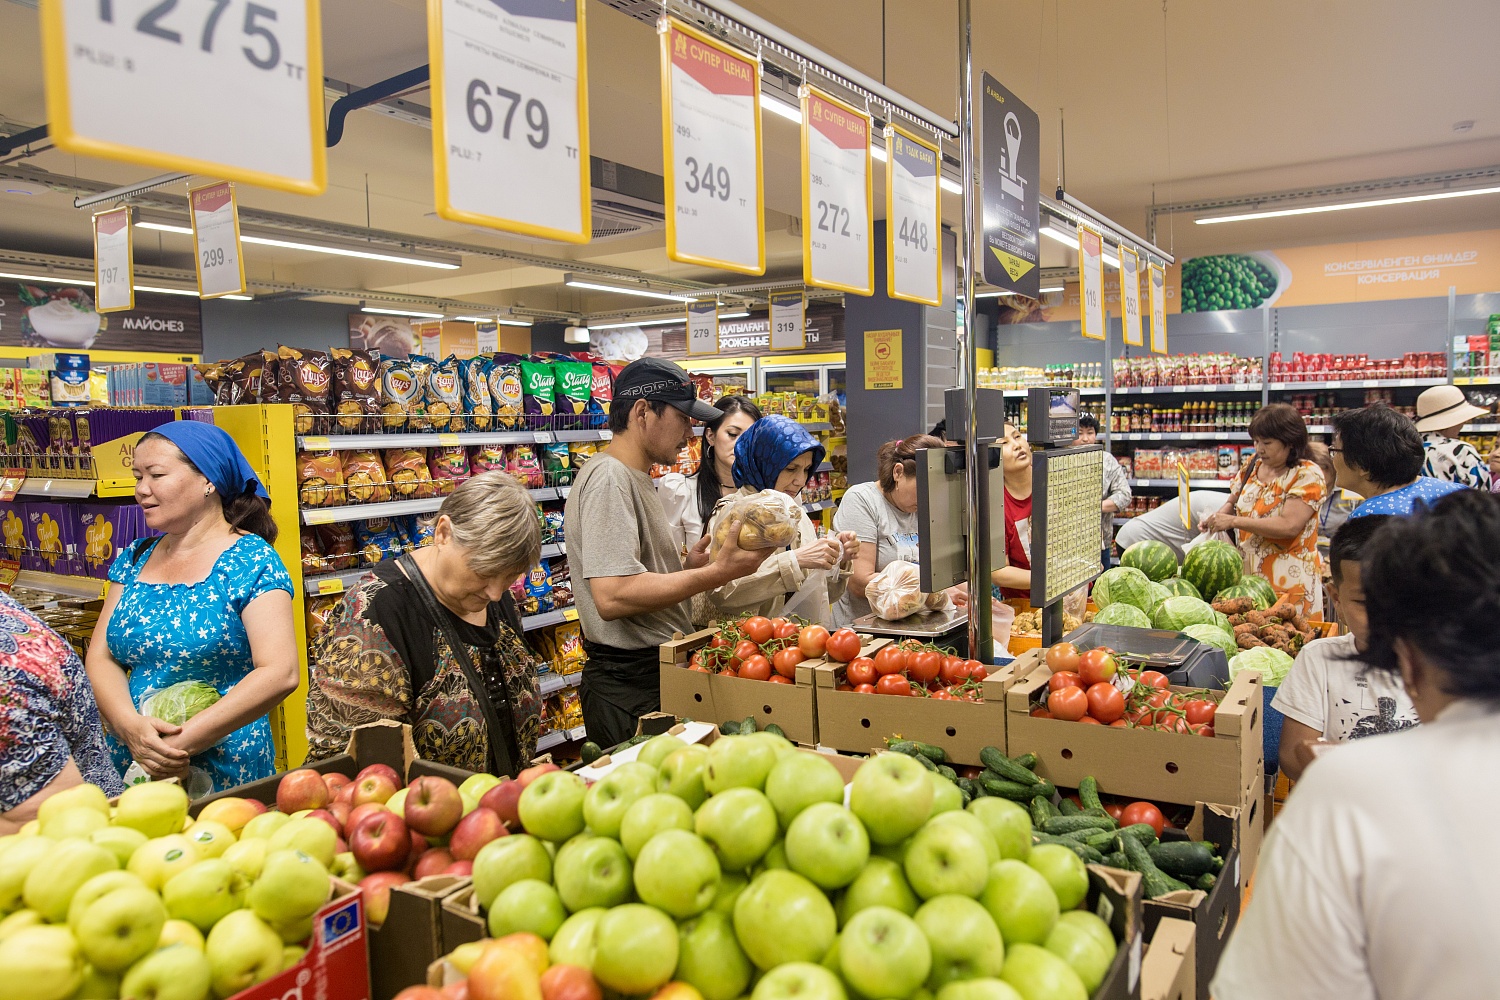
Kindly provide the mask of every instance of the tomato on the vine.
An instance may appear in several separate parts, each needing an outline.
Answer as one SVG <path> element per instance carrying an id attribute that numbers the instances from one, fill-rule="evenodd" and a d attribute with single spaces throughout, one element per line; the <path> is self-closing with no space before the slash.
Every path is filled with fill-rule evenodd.
<path id="1" fill-rule="evenodd" d="M 742 662 L 755 655 L 761 652 L 759 645 L 753 641 L 748 639 L 744 639 L 736 643 L 733 652 L 733 658 Z"/>
<path id="2" fill-rule="evenodd" d="M 876 689 L 874 685 L 870 683 L 862 683 L 855 686 L 855 691 L 859 693 L 875 693 Z"/>
<path id="3" fill-rule="evenodd" d="M 944 661 L 944 655 L 936 650 L 922 650 L 910 655 L 907 660 L 907 671 L 912 680 L 921 684 L 926 684 L 938 678 Z"/>
<path id="4" fill-rule="evenodd" d="M 765 656 L 758 653 L 746 658 L 738 669 L 740 677 L 753 680 L 768 680 L 771 675 L 771 663 Z"/>
<path id="5" fill-rule="evenodd" d="M 744 621 L 740 627 L 747 638 L 758 644 L 762 644 L 770 640 L 773 636 L 773 626 L 771 620 L 763 616 L 752 616 Z"/>
<path id="6" fill-rule="evenodd" d="M 885 646 L 876 653 L 874 660 L 876 670 L 881 676 L 899 674 L 906 669 L 908 657 L 907 651 L 893 644 Z"/>
<path id="7" fill-rule="evenodd" d="M 1113 656 L 1101 649 L 1092 649 L 1082 654 L 1080 659 L 1079 672 L 1086 688 L 1100 682 L 1110 682 L 1118 671 L 1118 664 Z"/>
<path id="8" fill-rule="evenodd" d="M 798 648 L 806 658 L 820 658 L 824 656 L 829 638 L 829 631 L 821 625 L 810 625 L 801 629 L 798 635 Z"/>
<path id="9" fill-rule="evenodd" d="M 1198 725 L 1203 724 L 1212 724 L 1216 714 L 1216 704 L 1206 699 L 1194 699 L 1186 702 L 1184 706 L 1187 720 L 1190 724 Z"/>
<path id="10" fill-rule="evenodd" d="M 772 665 L 778 675 L 789 678 L 795 677 L 796 667 L 805 658 L 798 648 L 794 646 L 776 652 L 772 658 Z"/>
<path id="11" fill-rule="evenodd" d="M 781 619 L 773 620 L 773 639 L 786 639 L 796 637 L 799 632 L 799 628 L 795 623 Z"/>
<path id="12" fill-rule="evenodd" d="M 910 682 L 902 675 L 894 673 L 881 676 L 875 687 L 876 693 L 883 694 L 905 696 L 910 696 L 913 692 Z"/>
<path id="13" fill-rule="evenodd" d="M 1091 715 L 1085 715 L 1076 721 L 1084 724 L 1097 725 L 1102 726 L 1103 724 L 1096 718 Z"/>
<path id="14" fill-rule="evenodd" d="M 714 635 L 711 639 L 709 643 L 710 648 L 721 648 L 729 646 L 731 643 L 724 633 L 721 632 Z"/>
<path id="15" fill-rule="evenodd" d="M 773 674 L 767 679 L 772 683 L 785 684 L 789 685 L 794 683 L 793 680 L 785 676 L 778 674 Z"/>
<path id="16" fill-rule="evenodd" d="M 1159 689 L 1167 689 L 1170 683 L 1167 677 L 1163 674 L 1157 671 L 1151 670 L 1141 672 L 1136 678 L 1137 682 L 1148 687 L 1153 687 Z"/>
<path id="17" fill-rule="evenodd" d="M 857 686 L 864 685 L 873 685 L 877 677 L 877 673 L 874 661 L 867 657 L 857 657 L 848 664 L 846 671 L 846 675 L 849 681 Z"/>
<path id="18" fill-rule="evenodd" d="M 968 679 L 977 681 L 981 681 L 987 677 L 987 668 L 981 661 L 970 659 L 965 661 Z"/>
<path id="19" fill-rule="evenodd" d="M 1136 801 L 1124 807 L 1119 820 L 1122 826 L 1128 826 L 1144 823 L 1151 826 L 1159 838 L 1165 826 L 1165 820 L 1159 808 L 1150 802 Z"/>
<path id="20" fill-rule="evenodd" d="M 1079 668 L 1080 652 L 1075 644 L 1067 642 L 1061 642 L 1049 647 L 1045 655 L 1045 662 L 1049 669 L 1054 673 L 1061 671 L 1069 671 L 1076 672 Z"/>
<path id="21" fill-rule="evenodd" d="M 1049 719 L 1054 717 L 1045 707 L 1038 706 L 1031 709 L 1030 713 L 1030 717 L 1034 718 Z"/>
<path id="22" fill-rule="evenodd" d="M 1087 696 L 1082 688 L 1071 686 L 1065 686 L 1051 693 L 1048 698 L 1047 708 L 1055 718 L 1066 721 L 1077 721 L 1083 718 L 1087 712 L 1088 706 Z"/>
<path id="23" fill-rule="evenodd" d="M 931 697 L 935 700 L 955 700 L 955 695 L 945 689 L 940 688 L 932 693 Z"/>
<path id="24" fill-rule="evenodd" d="M 843 692 L 854 692 L 855 688 L 852 684 L 845 682 L 837 685 L 836 690 Z"/>
<path id="25" fill-rule="evenodd" d="M 1098 682 L 1089 686 L 1086 691 L 1089 715 L 1100 722 L 1106 724 L 1112 723 L 1123 716 L 1125 707 L 1123 695 L 1109 682 Z"/>
<path id="26" fill-rule="evenodd" d="M 1119 824 L 1123 811 L 1123 807 L 1116 803 L 1105 803 L 1103 807 L 1108 816 L 1113 819 Z"/>
<path id="27" fill-rule="evenodd" d="M 853 629 L 847 628 L 841 628 L 832 634 L 826 641 L 826 652 L 828 656 L 837 661 L 847 663 L 859 656 L 860 648 L 860 639 Z"/>
<path id="28" fill-rule="evenodd" d="M 1051 675 L 1048 681 L 1049 691 L 1056 691 L 1065 687 L 1084 688 L 1078 673 L 1067 671 L 1061 671 Z"/>
<path id="29" fill-rule="evenodd" d="M 944 684 L 958 684 L 968 679 L 967 666 L 968 661 L 955 655 L 945 656 L 940 672 L 940 678 Z"/>

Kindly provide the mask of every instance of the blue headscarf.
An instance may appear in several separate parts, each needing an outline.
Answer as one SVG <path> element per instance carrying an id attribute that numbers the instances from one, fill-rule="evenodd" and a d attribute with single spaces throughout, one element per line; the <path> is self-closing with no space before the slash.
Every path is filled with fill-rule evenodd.
<path id="1" fill-rule="evenodd" d="M 770 415 L 756 421 L 738 437 L 735 446 L 735 457 L 732 470 L 735 485 L 760 490 L 775 489 L 780 474 L 795 458 L 806 452 L 812 451 L 811 471 L 815 471 L 823 462 L 826 449 L 800 425 L 786 416 Z"/>
<path id="2" fill-rule="evenodd" d="M 174 443 L 188 459 L 214 486 L 224 501 L 252 491 L 269 502 L 269 495 L 232 437 L 216 425 L 190 420 L 179 420 L 156 428 L 149 433 L 159 434 Z"/>

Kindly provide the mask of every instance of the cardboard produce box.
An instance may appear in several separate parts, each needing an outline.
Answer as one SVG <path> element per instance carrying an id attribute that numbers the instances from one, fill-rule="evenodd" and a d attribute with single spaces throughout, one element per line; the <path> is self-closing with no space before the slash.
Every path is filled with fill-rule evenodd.
<path id="1" fill-rule="evenodd" d="M 424 984 L 428 966 L 450 951 L 442 935 L 442 901 L 448 896 L 468 889 L 472 881 L 466 877 L 435 875 L 421 880 L 395 886 L 391 890 L 389 911 L 383 925 L 369 928 L 371 1000 L 389 1000 L 406 987 Z"/>
<path id="2" fill-rule="evenodd" d="M 370 996 L 369 959 L 362 893 L 352 884 L 335 880 L 333 897 L 314 915 L 312 935 L 307 943 L 307 952 L 299 962 L 275 976 L 234 995 L 230 1000 L 354 1000 L 367 1000 Z"/>
<path id="3" fill-rule="evenodd" d="M 1194 925 L 1188 921 L 1165 917 L 1156 926 L 1142 964 L 1141 1000 L 1193 1000 L 1199 996 L 1193 959 L 1195 932 Z"/>
<path id="4" fill-rule="evenodd" d="M 1263 843 L 1269 815 L 1263 794 L 1264 770 L 1259 768 L 1251 777 L 1241 798 L 1240 813 L 1237 825 L 1237 842 L 1239 870 L 1237 880 L 1242 892 L 1247 891 L 1255 870 Z"/>
<path id="5" fill-rule="evenodd" d="M 1212 891 L 1193 890 L 1176 892 L 1144 901 L 1143 911 L 1146 937 L 1155 944 L 1159 926 L 1170 921 L 1188 922 L 1194 929 L 1194 948 L 1189 953 L 1198 1000 L 1208 1000 L 1208 986 L 1239 917 L 1241 896 L 1242 859 L 1239 850 L 1241 809 L 1234 807 L 1199 802 L 1186 829 L 1186 840 L 1214 842 L 1220 857 L 1224 859 L 1224 867 Z"/>
<path id="6" fill-rule="evenodd" d="M 480 908 L 471 883 L 442 898 L 440 916 L 443 954 L 451 953 L 458 945 L 480 940 L 488 936 L 487 918 Z"/>
<path id="7" fill-rule="evenodd" d="M 775 723 L 794 742 L 812 745 L 818 742 L 817 718 L 811 674 L 804 676 L 800 669 L 793 685 L 723 676 L 688 669 L 691 653 L 708 644 L 718 630 L 709 628 L 661 645 L 660 650 L 660 686 L 662 711 L 691 720 L 714 724 L 754 717 L 759 728 Z"/>
<path id="8" fill-rule="evenodd" d="M 1142 877 L 1137 873 L 1095 865 L 1088 865 L 1090 888 L 1084 905 L 1109 925 L 1117 943 L 1117 954 L 1099 987 L 1090 1000 L 1139 1000 L 1143 945 L 1142 902 Z"/>

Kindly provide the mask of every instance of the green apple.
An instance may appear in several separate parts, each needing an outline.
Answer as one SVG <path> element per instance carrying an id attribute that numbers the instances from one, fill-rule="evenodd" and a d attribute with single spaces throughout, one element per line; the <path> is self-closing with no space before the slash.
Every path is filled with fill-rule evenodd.
<path id="1" fill-rule="evenodd" d="M 673 751 L 661 763 L 657 778 L 656 791 L 674 795 L 684 800 L 691 808 L 696 809 L 707 797 L 704 779 L 707 763 L 708 748 L 698 744 L 692 744 Z"/>
<path id="2" fill-rule="evenodd" d="M 97 831 L 90 836 L 91 841 L 114 854 L 120 867 L 125 867 L 135 850 L 149 840 L 143 833 L 128 827 L 108 826 Z"/>
<path id="3" fill-rule="evenodd" d="M 999 931 L 983 906 L 969 896 L 943 895 L 932 898 L 921 906 L 913 918 L 928 940 L 932 956 L 932 965 L 927 984 L 930 989 L 938 990 L 950 982 L 998 976 L 1004 961 L 1004 947 Z"/>
<path id="4" fill-rule="evenodd" d="M 785 848 L 789 868 L 826 890 L 843 888 L 855 880 L 869 859 L 870 847 L 868 836 L 859 820 L 841 804 L 818 802 L 809 806 L 796 815 L 786 833 Z"/>
<path id="5" fill-rule="evenodd" d="M 734 787 L 713 795 L 696 811 L 694 831 L 714 848 L 723 871 L 746 870 L 762 857 L 776 840 L 779 830 L 774 809 L 762 791 L 747 787 Z"/>
<path id="6" fill-rule="evenodd" d="M 1113 961 L 1117 948 L 1112 929 L 1106 922 L 1093 913 L 1083 910 L 1073 910 L 1060 914 L 1058 924 L 1070 924 L 1089 933 L 1109 955 L 1111 961 Z"/>
<path id="7" fill-rule="evenodd" d="M 552 964 L 574 965 L 584 968 L 591 968 L 593 963 L 595 934 L 598 921 L 607 911 L 603 908 L 589 908 L 577 912 L 568 917 L 558 929 L 549 943 L 548 957 Z"/>
<path id="8" fill-rule="evenodd" d="M 1060 920 L 1045 942 L 1045 949 L 1060 958 L 1074 971 L 1090 996 L 1099 987 L 1108 971 L 1114 956 L 1104 948 L 1091 931 L 1076 923 L 1065 923 Z"/>
<path id="9" fill-rule="evenodd" d="M 149 838 L 158 838 L 181 832 L 187 814 L 189 802 L 185 791 L 180 785 L 162 782 L 147 782 L 130 786 L 119 797 L 113 818 L 113 824 L 137 829 Z"/>
<path id="10" fill-rule="evenodd" d="M 794 743 L 782 736 L 766 731 L 756 731 L 756 732 L 744 735 L 746 739 L 760 741 L 770 748 L 778 759 L 787 755 L 800 752 Z"/>
<path id="11" fill-rule="evenodd" d="M 174 834 L 149 840 L 133 853 L 127 867 L 129 871 L 139 876 L 148 888 L 159 892 L 166 882 L 200 860 L 195 845 L 182 834 Z"/>
<path id="12" fill-rule="evenodd" d="M 850 918 L 859 911 L 875 906 L 882 906 L 894 909 L 907 915 L 914 915 L 920 903 L 907 880 L 900 864 L 888 858 L 872 855 L 840 899 L 837 911 L 840 927 L 845 926 Z"/>
<path id="13" fill-rule="evenodd" d="M 458 787 L 459 794 L 466 804 L 471 801 L 477 804 L 486 792 L 501 783 L 501 779 L 496 776 L 484 773 L 478 773 L 472 775 L 463 781 Z"/>
<path id="14" fill-rule="evenodd" d="M 207 932 L 227 913 L 243 907 L 249 881 L 229 863 L 220 858 L 208 858 L 198 862 L 170 879 L 161 889 L 161 897 L 169 917 L 187 921 L 203 932 Z"/>
<path id="15" fill-rule="evenodd" d="M 102 873 L 94 876 L 80 886 L 72 897 L 67 918 L 67 922 L 76 929 L 76 921 L 87 908 L 105 895 L 117 889 L 131 887 L 145 888 L 144 882 L 137 876 L 127 871 L 116 870 Z"/>
<path id="16" fill-rule="evenodd" d="M 711 847 L 696 834 L 679 830 L 667 830 L 659 834 L 646 844 L 636 859 L 633 884 L 641 901 L 660 909 L 677 919 L 685 919 L 704 912 L 714 902 L 721 876 L 720 865 Z"/>
<path id="17" fill-rule="evenodd" d="M 527 834 L 518 834 L 499 838 L 482 847 L 474 859 L 472 876 L 475 895 L 481 907 L 487 910 L 503 890 L 515 882 L 528 879 L 551 883 L 553 878 L 553 863 L 551 855 L 541 841 Z"/>
<path id="18" fill-rule="evenodd" d="M 270 854 L 282 850 L 296 850 L 318 860 L 325 870 L 332 862 L 337 850 L 338 835 L 329 824 L 320 819 L 309 817 L 293 819 L 274 832 L 268 839 L 268 860 Z"/>
<path id="19" fill-rule="evenodd" d="M 121 996 L 121 976 L 115 972 L 111 972 L 86 964 L 81 983 L 71 1000 L 113 1000 Z"/>
<path id="20" fill-rule="evenodd" d="M 212 991 L 220 998 L 227 998 L 281 972 L 284 943 L 276 932 L 250 910 L 238 910 L 229 914 L 215 925 L 207 936 L 204 954 L 209 965 Z"/>
<path id="21" fill-rule="evenodd" d="M 657 769 L 670 754 L 689 745 L 675 735 L 664 733 L 653 737 L 641 745 L 636 755 L 635 760 L 650 767 Z"/>
<path id="22" fill-rule="evenodd" d="M 312 933 L 314 916 L 310 914 L 306 917 L 296 918 L 283 922 L 274 922 L 270 924 L 272 928 L 286 945 L 295 945 L 308 940 Z"/>
<path id="23" fill-rule="evenodd" d="M 1023 862 L 1005 858 L 991 867 L 989 880 L 979 899 L 994 920 L 1007 947 L 1018 944 L 1040 944 L 1047 939 L 1059 917 L 1058 900 L 1050 885 L 1042 875 Z"/>
<path id="24" fill-rule="evenodd" d="M 595 978 L 602 987 L 628 995 L 649 995 L 671 979 L 679 958 L 679 932 L 673 921 L 659 910 L 640 904 L 627 904 L 608 911 L 600 918 L 596 927 L 594 963 L 592 969 Z"/>
<path id="25" fill-rule="evenodd" d="M 70 921 L 75 936 L 86 959 L 94 966 L 108 972 L 122 972 L 139 959 L 155 949 L 168 916 L 167 910 L 159 896 L 142 886 L 138 885 L 116 889 L 99 898 L 80 913 L 76 921 Z"/>
<path id="26" fill-rule="evenodd" d="M 942 812 L 930 818 L 928 825 L 950 823 L 965 827 L 978 839 L 985 849 L 986 867 L 1001 859 L 1001 855 L 995 840 L 988 827 L 976 816 L 963 810 Z"/>
<path id="27" fill-rule="evenodd" d="M 7 1000 L 67 1000 L 82 983 L 84 961 L 76 939 L 68 928 L 55 926 L 37 926 L 23 929 L 0 942 L 0 972 L 4 977 Z"/>
<path id="28" fill-rule="evenodd" d="M 656 793 L 636 801 L 627 811 L 622 821 L 619 838 L 630 858 L 635 859 L 648 841 L 662 831 L 672 829 L 692 831 L 696 825 L 692 806 L 674 794 Z"/>
<path id="29" fill-rule="evenodd" d="M 625 776 L 633 776 L 645 782 L 655 792 L 659 773 L 658 768 L 650 766 L 638 760 L 631 760 L 618 763 L 609 773 Z"/>
<path id="30" fill-rule="evenodd" d="M 988 883 L 990 863 L 982 832 L 976 832 L 959 823 L 951 822 L 929 823 L 917 832 L 907 850 L 904 867 L 909 882 L 920 898 L 927 899 L 950 893 L 978 897 Z"/>
<path id="31" fill-rule="evenodd" d="M 559 848 L 554 864 L 554 884 L 565 907 L 571 912 L 594 907 L 612 907 L 626 902 L 632 894 L 632 865 L 622 846 L 617 841 L 607 837 L 583 834 L 570 840 Z"/>
<path id="32" fill-rule="evenodd" d="M 603 837 L 618 838 L 623 817 L 632 804 L 655 791 L 655 774 L 647 781 L 635 770 L 621 772 L 616 769 L 588 788 L 583 801 L 583 815 L 589 831 Z"/>
<path id="33" fill-rule="evenodd" d="M 787 859 L 784 839 L 777 839 L 762 857 L 760 861 L 751 869 L 752 876 L 765 870 L 776 869 L 790 870 L 791 867 Z"/>
<path id="34" fill-rule="evenodd" d="M 499 938 L 511 933 L 528 932 L 548 941 L 555 935 L 567 917 L 567 912 L 557 891 L 551 884 L 535 879 L 523 879 L 508 886 L 496 897 L 488 912 L 487 923 L 491 937 Z"/>
<path id="35" fill-rule="evenodd" d="M 108 821 L 110 814 L 109 802 L 102 789 L 92 784 L 82 783 L 60 791 L 44 799 L 38 807 L 36 818 L 41 826 L 46 826 L 50 819 L 57 814 L 75 808 L 87 808 L 96 812 Z"/>
<path id="36" fill-rule="evenodd" d="M 310 916 L 328 900 L 331 890 L 328 870 L 319 860 L 300 851 L 286 850 L 272 850 L 266 857 L 262 872 L 245 894 L 245 904 L 263 920 L 270 924 L 295 922 Z"/>
<path id="37" fill-rule="evenodd" d="M 193 949 L 201 953 L 206 945 L 203 934 L 193 925 L 184 920 L 168 919 L 164 925 L 156 947 L 160 949 L 179 944 Z"/>
<path id="38" fill-rule="evenodd" d="M 212 974 L 211 963 L 202 951 L 179 945 L 163 948 L 150 954 L 130 968 L 122 980 L 120 995 L 138 1000 L 206 1000 L 210 993 Z"/>
<path id="39" fill-rule="evenodd" d="M 1024 1000 L 1014 987 L 998 979 L 986 978 L 952 982 L 942 988 L 936 995 L 936 1000 Z"/>
<path id="40" fill-rule="evenodd" d="M 850 788 L 850 807 L 864 825 L 873 844 L 896 845 L 913 834 L 924 824 L 931 812 L 934 791 L 925 769 L 913 759 L 902 754 L 883 752 L 869 759 L 857 771 Z"/>
<path id="41" fill-rule="evenodd" d="M 235 835 L 224 824 L 210 820 L 199 820 L 185 830 L 185 835 L 194 843 L 202 857 L 207 858 L 221 857 L 229 847 L 236 843 Z"/>
<path id="42" fill-rule="evenodd" d="M 240 841 L 255 839 L 267 839 L 282 827 L 291 821 L 291 815 L 275 811 L 269 811 L 260 814 L 249 820 L 241 830 L 239 837 Z"/>
<path id="43" fill-rule="evenodd" d="M 1089 995 L 1083 983 L 1068 964 L 1048 950 L 1029 943 L 1021 943 L 1009 947 L 1000 978 L 1014 987 L 1024 1000 L 1088 1000 Z"/>
<path id="44" fill-rule="evenodd" d="M 349 883 L 357 884 L 368 874 L 359 864 L 351 851 L 345 851 L 336 855 L 332 864 L 329 868 L 330 875 Z"/>
<path id="45" fill-rule="evenodd" d="M 710 910 L 682 923 L 679 929 L 679 957 L 674 979 L 687 983 L 697 989 L 705 1000 L 734 1000 L 742 995 L 749 984 L 753 971 L 752 965 L 736 939 L 731 918 L 725 914 Z"/>
<path id="46" fill-rule="evenodd" d="M 1032 846 L 1032 827 L 1030 815 L 1024 807 L 1007 799 L 987 796 L 973 799 L 966 811 L 981 820 L 990 831 L 1001 857 L 1023 861 L 1028 859 Z"/>
<path id="47" fill-rule="evenodd" d="M 704 786 L 711 796 L 733 788 L 743 787 L 761 790 L 778 757 L 775 747 L 765 741 L 751 739 L 746 736 L 731 735 L 720 737 L 709 747 L 704 776 Z"/>
<path id="48" fill-rule="evenodd" d="M 404 805 L 409 788 L 403 787 L 395 792 L 385 803 L 387 809 L 399 816 L 404 816 Z"/>
<path id="49" fill-rule="evenodd" d="M 962 794 L 956 784 L 937 772 L 928 772 L 928 778 L 934 789 L 934 796 L 929 818 L 945 812 L 963 810 Z"/>
<path id="50" fill-rule="evenodd" d="M 108 817 L 87 806 L 80 806 L 52 813 L 48 820 L 39 824 L 39 833 L 57 840 L 73 838 L 90 839 L 95 832 L 109 827 Z"/>
<path id="51" fill-rule="evenodd" d="M 844 979 L 863 996 L 901 999 L 913 996 L 928 978 L 932 962 L 931 948 L 925 935 L 912 918 L 896 910 L 877 906 L 862 910 L 852 917 L 839 938 L 840 966 Z"/>
<path id="52" fill-rule="evenodd" d="M 835 974 L 823 966 L 810 963 L 789 963 L 770 971 L 757 983 L 750 1000 L 846 1000 L 847 995 L 843 985 Z"/>
<path id="53" fill-rule="evenodd" d="M 736 935 L 749 958 L 760 969 L 767 970 L 788 962 L 818 962 L 825 956 L 837 933 L 837 921 L 832 905 L 823 891 L 805 878 L 791 871 L 771 870 L 756 876 L 736 900 L 733 917 Z"/>
<path id="54" fill-rule="evenodd" d="M 250 838 L 241 840 L 227 848 L 221 858 L 247 879 L 252 881 L 260 876 L 266 856 L 269 852 L 269 841 L 265 838 Z"/>
<path id="55" fill-rule="evenodd" d="M 83 884 L 96 875 L 119 870 L 114 854 L 86 840 L 70 839 L 59 842 L 47 855 L 36 862 L 27 876 L 23 890 L 23 900 L 28 908 L 36 910 L 50 923 L 65 922 L 72 897 Z"/>
<path id="56" fill-rule="evenodd" d="M 842 805 L 844 801 L 844 784 L 842 775 L 822 754 L 798 752 L 779 757 L 766 779 L 764 791 L 774 807 L 779 822 L 783 830 L 789 829 L 792 822 L 801 811 L 816 803 L 829 803 Z"/>
<path id="57" fill-rule="evenodd" d="M 585 827 L 584 804 L 587 788 L 583 779 L 569 771 L 554 771 L 541 775 L 524 789 L 518 803 L 519 816 L 525 831 L 544 840 L 561 843 L 577 835 Z"/>
<path id="58" fill-rule="evenodd" d="M 288 944 L 283 947 L 283 963 L 282 967 L 283 971 L 291 968 L 301 961 L 306 955 L 307 949 L 299 945 Z"/>
<path id="59" fill-rule="evenodd" d="M 9 913 L 21 908 L 24 886 L 28 875 L 40 860 L 50 855 L 57 846 L 57 842 L 45 836 L 21 837 L 0 856 L 0 913 Z"/>
<path id="60" fill-rule="evenodd" d="M 749 879 L 745 874 L 733 872 L 721 873 L 719 883 L 713 900 L 710 907 L 714 911 L 732 917 L 735 904 L 739 896 L 749 884 Z"/>
<path id="61" fill-rule="evenodd" d="M 1057 896 L 1059 908 L 1063 911 L 1073 910 L 1086 897 L 1089 885 L 1087 870 L 1082 860 L 1068 848 L 1058 844 L 1043 844 L 1033 848 L 1027 863 L 1045 878 Z"/>
<path id="62" fill-rule="evenodd" d="M 40 914 L 33 910 L 21 909 L 7 916 L 0 920 L 0 942 L 8 937 L 27 927 L 43 925 L 45 923 Z"/>

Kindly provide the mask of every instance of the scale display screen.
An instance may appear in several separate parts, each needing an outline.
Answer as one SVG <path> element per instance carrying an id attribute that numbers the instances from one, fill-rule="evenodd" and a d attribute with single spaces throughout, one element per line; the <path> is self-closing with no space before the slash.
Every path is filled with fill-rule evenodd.
<path id="1" fill-rule="evenodd" d="M 1101 515 L 1104 452 L 1100 444 L 1034 452 L 1031 566 L 1032 570 L 1031 604 L 1038 609 L 1056 601 L 1069 592 L 1085 584 L 1102 572 Z"/>
<path id="2" fill-rule="evenodd" d="M 1027 402 L 1029 415 L 1027 433 L 1029 443 L 1050 447 L 1065 447 L 1074 443 L 1078 436 L 1078 418 L 1082 412 L 1080 392 L 1075 389 L 1040 387 L 1029 390 Z"/>

